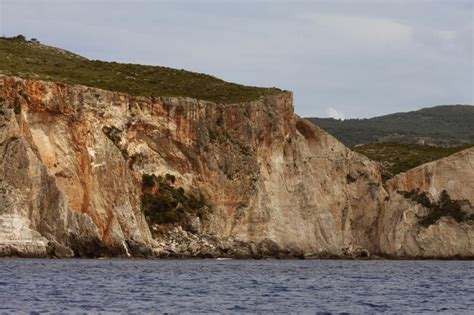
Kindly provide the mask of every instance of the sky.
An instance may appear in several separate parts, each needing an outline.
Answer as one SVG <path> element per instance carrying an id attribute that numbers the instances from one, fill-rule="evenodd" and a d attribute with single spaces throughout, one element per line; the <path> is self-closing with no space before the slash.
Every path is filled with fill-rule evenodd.
<path id="1" fill-rule="evenodd" d="M 22 34 L 29 38 L 37 38 L 43 43 L 69 50 L 92 59 L 166 66 L 211 74 L 224 80 L 248 85 L 277 87 L 294 92 L 295 112 L 305 117 L 363 118 L 445 104 L 474 104 L 474 59 L 473 55 L 474 1 L 455 0 L 435 1 L 421 0 L 375 1 L 358 0 L 306 1 L 254 0 L 250 1 L 202 0 L 173 1 L 67 0 L 0 0 L 0 35 L 9 36 Z"/>

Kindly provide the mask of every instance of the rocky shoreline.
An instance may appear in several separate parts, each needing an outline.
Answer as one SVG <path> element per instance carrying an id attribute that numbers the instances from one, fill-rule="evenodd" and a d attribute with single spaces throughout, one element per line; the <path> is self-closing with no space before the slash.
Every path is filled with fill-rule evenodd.
<path id="1" fill-rule="evenodd" d="M 116 258 L 125 259 L 230 259 L 258 260 L 265 259 L 345 260 L 474 260 L 474 256 L 435 256 L 431 257 L 423 256 L 398 256 L 376 253 L 371 253 L 366 249 L 358 247 L 345 247 L 337 254 L 322 251 L 311 253 L 307 253 L 296 247 L 282 247 L 272 240 L 268 239 L 257 242 L 247 242 L 227 237 L 218 237 L 214 235 L 192 233 L 185 230 L 179 225 L 168 229 L 155 239 L 152 247 L 131 241 L 126 242 L 128 250 L 124 256 L 120 251 L 114 252 L 101 250 L 91 255 L 85 255 L 81 253 L 76 253 L 70 248 L 54 241 L 47 241 L 44 247 L 36 245 L 21 247 L 25 250 L 20 252 L 16 246 L 9 247 L 4 244 L 0 248 L 0 259 L 17 258 L 79 259 L 112 259 Z"/>

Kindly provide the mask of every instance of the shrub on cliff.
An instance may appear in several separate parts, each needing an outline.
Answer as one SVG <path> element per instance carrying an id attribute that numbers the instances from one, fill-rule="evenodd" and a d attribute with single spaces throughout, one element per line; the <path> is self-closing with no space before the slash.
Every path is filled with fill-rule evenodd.
<path id="1" fill-rule="evenodd" d="M 464 203 L 470 205 L 469 201 L 465 200 L 452 200 L 446 190 L 443 190 L 440 195 L 438 203 L 432 204 L 430 213 L 428 215 L 421 219 L 420 224 L 426 227 L 435 223 L 440 219 L 445 216 L 453 218 L 458 223 L 469 221 L 474 219 L 472 215 L 468 216 L 461 208 Z"/>
<path id="2" fill-rule="evenodd" d="M 435 223 L 443 217 L 450 217 L 459 223 L 463 222 L 474 221 L 474 215 L 469 215 L 463 211 L 462 207 L 465 206 L 473 208 L 468 200 L 452 200 L 446 190 L 442 191 L 437 202 L 432 202 L 426 192 L 419 192 L 419 190 L 413 190 L 409 192 L 405 191 L 399 191 L 398 193 L 402 194 L 406 198 L 416 202 L 426 208 L 430 210 L 428 214 L 419 220 L 420 226 L 427 227 Z"/>
<path id="3" fill-rule="evenodd" d="M 145 188 L 150 188 L 154 186 L 155 182 L 154 175 L 144 174 L 143 173 L 142 179 L 142 183 Z"/>
<path id="4" fill-rule="evenodd" d="M 173 184 L 175 183 L 176 177 L 174 175 L 170 174 L 166 174 L 165 177 L 165 179 Z"/>
<path id="5" fill-rule="evenodd" d="M 20 34 L 14 37 L 15 40 L 23 41 L 26 41 L 26 37 L 24 35 Z"/>
<path id="6" fill-rule="evenodd" d="M 143 179 L 143 187 L 147 189 L 142 196 L 142 210 L 146 217 L 148 222 L 152 224 L 179 224 L 184 222 L 190 215 L 199 217 L 201 220 L 211 210 L 206 204 L 204 199 L 201 195 L 197 196 L 186 192 L 182 187 L 175 187 L 174 183 L 176 179 L 173 175 L 166 174 L 164 179 L 160 176 L 144 174 Z"/>

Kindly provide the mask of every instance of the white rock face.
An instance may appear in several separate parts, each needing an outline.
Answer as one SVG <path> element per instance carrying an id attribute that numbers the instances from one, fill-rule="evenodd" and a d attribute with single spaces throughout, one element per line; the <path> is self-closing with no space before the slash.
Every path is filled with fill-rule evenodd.
<path id="1" fill-rule="evenodd" d="M 91 241 L 99 238 L 96 228 L 88 216 L 70 211 L 67 206 L 67 196 L 58 186 L 54 177 L 37 156 L 37 148 L 30 145 L 21 134 L 21 130 L 11 109 L 3 107 L 0 110 L 0 154 L 3 158 L 0 162 L 0 245 L 3 250 L 3 255 L 9 256 L 13 255 L 39 257 L 46 254 L 47 239 L 53 241 L 75 247 L 74 240 Z M 82 254 L 83 250 L 77 249 L 78 255 Z"/>
<path id="2" fill-rule="evenodd" d="M 0 181 L 6 190 L 0 194 L 6 206 L 0 207 L 0 218 L 13 215 L 21 218 L 24 225 L 45 239 L 70 247 L 80 256 L 114 255 L 123 256 L 146 255 L 148 249 L 156 246 L 140 208 L 142 174 L 176 175 L 176 184 L 190 193 L 202 193 L 214 211 L 199 229 L 224 240 L 231 239 L 246 251 L 259 244 L 269 253 L 278 246 L 291 252 L 302 252 L 316 256 L 370 253 L 400 256 L 463 256 L 472 254 L 472 226 L 443 219 L 438 224 L 423 230 L 415 217 L 424 213 L 416 204 L 399 196 L 395 190 L 409 190 L 414 186 L 435 195 L 446 188 L 453 199 L 472 199 L 472 183 L 459 171 L 455 177 L 446 173 L 463 167 L 472 171 L 472 159 L 459 156 L 442 167 L 428 167 L 415 176 L 402 175 L 388 183 L 389 194 L 382 185 L 378 165 L 364 157 L 351 151 L 325 132 L 293 114 L 292 93 L 283 93 L 240 104 L 218 104 L 186 98 L 172 97 L 155 98 L 137 97 L 96 89 L 0 76 L 0 95 L 6 103 L 0 116 Z M 0 240 L 8 240 L 5 234 L 8 228 L 0 226 Z M 463 244 L 453 245 L 457 238 Z M 410 178 L 425 178 L 416 182 Z"/>
<path id="3" fill-rule="evenodd" d="M 401 190 L 409 191 L 416 189 L 430 193 L 433 197 L 438 198 L 442 191 L 446 190 L 453 199 L 467 199 L 474 205 L 474 148 L 470 148 L 454 154 L 446 158 L 422 165 L 406 172 L 396 176 L 387 182 L 387 190 L 390 192 Z"/>
<path id="4" fill-rule="evenodd" d="M 449 157 L 420 166 L 397 176 L 387 182 L 387 188 L 390 194 L 390 198 L 384 205 L 382 214 L 379 219 L 380 251 L 387 255 L 397 257 L 420 257 L 427 258 L 438 257 L 442 258 L 453 257 L 474 257 L 474 221 L 457 222 L 447 215 L 428 227 L 420 226 L 419 221 L 432 210 L 415 201 L 403 197 L 398 191 L 409 192 L 418 189 L 419 194 L 426 192 L 433 203 L 439 199 L 444 189 L 453 200 L 467 200 L 471 205 L 467 204 L 460 208 L 467 215 L 471 215 L 474 198 L 474 147 L 457 153 Z"/>
<path id="5" fill-rule="evenodd" d="M 257 156 L 260 167 L 257 189 L 244 216 L 233 229 L 234 233 L 242 239 L 259 240 L 263 237 L 274 240 L 282 246 L 291 246 L 303 249 L 307 253 L 326 253 L 340 256 L 347 247 L 362 247 L 376 252 L 375 236 L 377 215 L 385 194 L 381 184 L 377 165 L 366 158 L 349 150 L 325 132 L 302 119 L 294 116 L 293 120 L 296 128 L 288 133 L 283 141 L 276 141 L 268 147 L 260 148 Z"/>
<path id="6" fill-rule="evenodd" d="M 4 256 L 37 257 L 45 257 L 47 253 L 47 240 L 36 231 L 32 230 L 28 221 L 25 217 L 17 215 L 7 215 L 9 214 L 0 216 L 0 257 Z"/>

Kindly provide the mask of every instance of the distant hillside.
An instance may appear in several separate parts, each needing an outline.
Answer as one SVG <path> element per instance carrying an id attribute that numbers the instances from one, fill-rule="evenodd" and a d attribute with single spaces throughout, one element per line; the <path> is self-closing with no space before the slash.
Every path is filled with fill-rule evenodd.
<path id="1" fill-rule="evenodd" d="M 444 105 L 403 113 L 398 113 L 367 119 L 350 119 L 342 121 L 330 118 L 309 118 L 307 119 L 324 129 L 345 144 L 350 147 L 362 144 L 385 142 L 412 143 L 448 146 L 470 143 L 474 143 L 474 106 L 470 105 Z"/>
<path id="2" fill-rule="evenodd" d="M 381 167 L 382 179 L 385 181 L 395 175 L 426 163 L 443 158 L 474 145 L 467 145 L 445 148 L 447 147 L 438 147 L 426 145 L 392 143 L 376 143 L 357 146 L 354 149 L 355 151 L 365 155 L 371 159 L 380 163 Z"/>
<path id="3" fill-rule="evenodd" d="M 29 41 L 20 35 L 12 38 L 0 37 L 0 74 L 18 76 L 24 78 L 38 79 L 71 84 L 77 84 L 135 95 L 150 96 L 184 96 L 217 102 L 234 103 L 254 100 L 265 94 L 280 92 L 275 88 L 263 88 L 246 86 L 227 82 L 209 75 L 164 67 L 158 66 L 149 66 L 90 60 L 70 52 L 40 44 L 35 38 Z"/>

